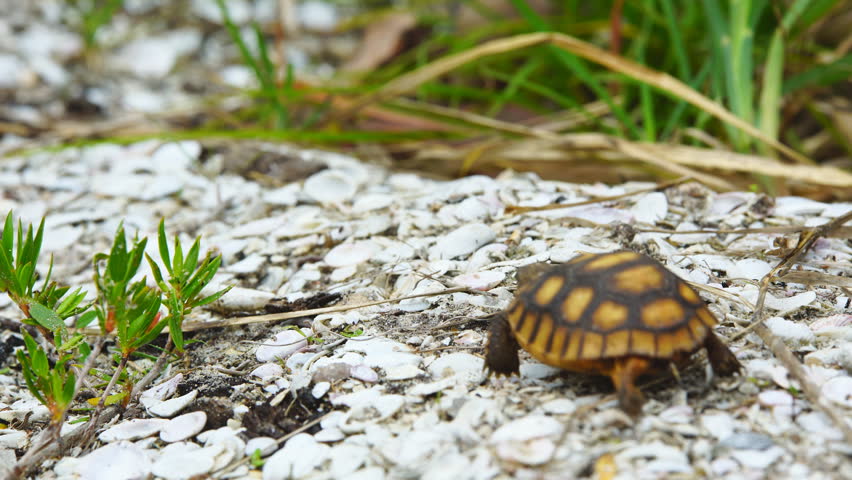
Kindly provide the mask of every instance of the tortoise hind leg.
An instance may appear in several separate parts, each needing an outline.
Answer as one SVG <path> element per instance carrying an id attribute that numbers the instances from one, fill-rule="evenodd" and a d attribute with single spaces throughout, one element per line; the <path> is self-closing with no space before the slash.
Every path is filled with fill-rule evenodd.
<path id="1" fill-rule="evenodd" d="M 651 367 L 651 361 L 645 358 L 632 356 L 616 360 L 610 375 L 616 390 L 619 406 L 630 415 L 636 417 L 641 411 L 642 406 L 645 402 L 645 397 L 635 384 L 636 379 Z"/>
<path id="2" fill-rule="evenodd" d="M 743 369 L 742 365 L 728 347 L 719 338 L 714 332 L 710 331 L 705 339 L 704 346 L 707 351 L 709 361 L 715 374 L 721 376 L 731 376 Z"/>
<path id="3" fill-rule="evenodd" d="M 518 354 L 519 346 L 515 338 L 511 328 L 505 315 L 503 313 L 492 316 L 489 327 L 485 356 L 485 367 L 498 376 L 515 374 L 519 374 L 519 359 Z"/>

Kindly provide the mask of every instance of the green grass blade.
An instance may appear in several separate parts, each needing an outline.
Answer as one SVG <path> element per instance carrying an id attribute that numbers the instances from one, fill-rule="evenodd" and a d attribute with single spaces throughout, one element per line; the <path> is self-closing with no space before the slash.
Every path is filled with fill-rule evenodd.
<path id="1" fill-rule="evenodd" d="M 510 81 L 494 100 L 491 106 L 486 111 L 485 115 L 491 117 L 496 117 L 503 108 L 507 102 L 516 96 L 519 89 L 526 82 L 527 78 L 535 72 L 541 65 L 540 61 L 536 56 L 529 61 L 525 62 L 511 77 Z"/>
<path id="2" fill-rule="evenodd" d="M 777 139 L 780 122 L 782 80 L 784 64 L 784 43 L 781 30 L 773 34 L 764 68 L 764 74 L 760 99 L 760 122 L 759 126 L 762 132 L 771 138 Z M 772 155 L 772 149 L 761 142 L 758 146 L 764 155 Z"/>
<path id="3" fill-rule="evenodd" d="M 852 54 L 847 55 L 827 64 L 815 66 L 806 71 L 788 78 L 784 81 L 783 90 L 783 94 L 786 95 L 801 89 L 812 87 L 825 87 L 836 83 L 845 81 L 852 77 Z"/>
<path id="4" fill-rule="evenodd" d="M 629 133 L 632 138 L 640 138 L 639 129 L 635 123 L 620 105 L 615 103 L 607 90 L 601 83 L 596 76 L 592 74 L 584 62 L 577 57 L 557 47 L 549 45 L 544 46 L 556 59 L 560 63 L 581 80 L 593 91 L 596 96 L 608 105 L 621 124 Z M 553 31 L 550 27 L 524 0 L 510 0 L 513 5 L 535 31 L 544 32 Z"/>

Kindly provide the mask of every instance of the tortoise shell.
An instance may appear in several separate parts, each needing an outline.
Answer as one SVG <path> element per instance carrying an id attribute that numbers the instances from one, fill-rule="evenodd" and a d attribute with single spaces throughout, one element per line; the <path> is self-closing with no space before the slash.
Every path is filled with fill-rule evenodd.
<path id="1" fill-rule="evenodd" d="M 717 373 L 725 375 L 735 372 L 741 367 L 733 354 L 714 334 L 712 328 L 717 321 L 704 302 L 692 288 L 654 259 L 632 251 L 619 251 L 610 253 L 582 255 L 565 264 L 557 265 L 540 264 L 519 270 L 519 288 L 514 301 L 505 313 L 491 323 L 485 364 L 498 375 L 518 372 L 517 347 L 521 347 L 542 363 L 570 370 L 607 375 L 613 378 L 623 408 L 636 414 L 644 399 L 633 384 L 639 375 L 664 368 L 669 362 L 684 363 L 698 348 L 707 348 L 711 363 Z"/>

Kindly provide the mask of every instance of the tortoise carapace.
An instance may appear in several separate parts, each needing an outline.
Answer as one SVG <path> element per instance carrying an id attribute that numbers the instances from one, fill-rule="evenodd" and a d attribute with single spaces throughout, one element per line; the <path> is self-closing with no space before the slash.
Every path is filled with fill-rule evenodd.
<path id="1" fill-rule="evenodd" d="M 743 368 L 735 356 L 713 331 L 716 320 L 704 302 L 692 288 L 654 259 L 632 251 L 619 251 L 610 253 L 582 255 L 565 264 L 554 265 L 540 264 L 524 267 L 519 272 L 519 285 L 515 300 L 506 311 L 494 317 L 489 328 L 486 350 L 486 367 L 499 376 L 519 372 L 518 347 L 523 348 L 542 363 L 573 371 L 609 376 L 613 382 L 621 408 L 632 415 L 639 414 L 645 398 L 635 384 L 640 375 L 666 370 L 670 363 L 683 364 L 699 349 L 705 348 L 714 373 L 723 376 L 731 375 Z"/>

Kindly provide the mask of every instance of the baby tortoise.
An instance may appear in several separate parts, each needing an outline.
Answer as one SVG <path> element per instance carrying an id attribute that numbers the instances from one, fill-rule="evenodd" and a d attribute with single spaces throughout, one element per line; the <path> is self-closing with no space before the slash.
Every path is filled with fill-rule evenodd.
<path id="1" fill-rule="evenodd" d="M 706 348 L 711 365 L 716 375 L 729 376 L 740 370 L 742 365 L 711 329 L 718 322 L 693 289 L 654 259 L 629 250 L 602 254 L 586 254 L 560 265 L 537 264 L 519 269 L 519 290 L 511 306 L 491 321 L 486 349 L 486 366 L 497 375 L 508 375 L 519 372 L 518 348 L 522 347 L 543 363 L 573 371 L 609 376 L 613 381 L 621 409 L 634 416 L 640 413 L 645 397 L 634 383 L 640 375 L 664 371 L 671 363 L 684 364 L 698 349 Z"/>

